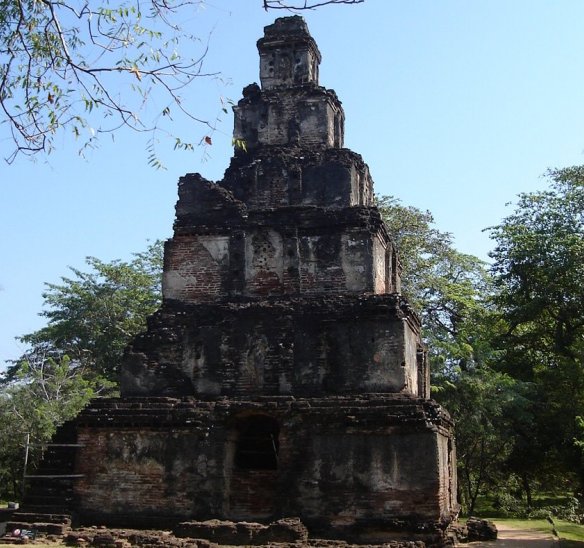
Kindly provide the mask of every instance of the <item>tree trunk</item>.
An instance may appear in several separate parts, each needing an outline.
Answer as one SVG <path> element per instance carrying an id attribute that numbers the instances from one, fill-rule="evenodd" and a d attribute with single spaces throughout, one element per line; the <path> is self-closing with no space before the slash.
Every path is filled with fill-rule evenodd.
<path id="1" fill-rule="evenodd" d="M 525 492 L 527 505 L 528 509 L 532 509 L 532 493 L 530 484 L 529 479 L 527 474 L 523 474 L 522 477 L 522 484 L 524 492 Z"/>

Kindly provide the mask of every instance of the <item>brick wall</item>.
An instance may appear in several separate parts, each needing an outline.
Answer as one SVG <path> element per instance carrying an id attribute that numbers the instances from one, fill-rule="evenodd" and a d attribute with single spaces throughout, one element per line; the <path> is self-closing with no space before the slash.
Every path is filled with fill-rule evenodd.
<path id="1" fill-rule="evenodd" d="M 152 521 L 217 518 L 255 520 L 268 520 L 291 515 L 298 516 L 315 531 L 344 530 L 384 522 L 386 528 L 401 521 L 413 519 L 426 527 L 450 516 L 453 506 L 449 496 L 456 484 L 450 484 L 448 467 L 453 462 L 446 436 L 452 427 L 446 414 L 437 414 L 438 406 L 424 408 L 417 399 L 394 395 L 374 395 L 317 399 L 287 398 L 267 400 L 237 399 L 209 402 L 173 399 L 100 400 L 78 418 L 78 441 L 83 447 L 78 455 L 76 472 L 85 476 L 76 482 L 75 491 L 80 500 L 79 515 L 110 522 L 124 518 L 126 527 L 148 515 Z M 241 425 L 252 416 L 266 416 L 277 424 L 278 465 L 273 469 L 242 469 L 234 458 L 241 433 Z"/>
<path id="2" fill-rule="evenodd" d="M 425 361 L 418 363 L 420 321 L 398 295 L 360 296 L 315 294 L 294 299 L 234 303 L 199 305 L 186 308 L 172 301 L 165 304 L 165 308 L 151 320 L 149 332 L 136 340 L 128 353 L 123 370 L 122 392 L 127 395 L 160 395 L 176 393 L 198 395 L 228 395 L 248 393 L 269 394 L 300 394 L 366 392 L 403 392 L 420 395 L 418 367 L 426 367 Z M 176 376 L 169 375 L 169 369 L 174 369 Z"/>

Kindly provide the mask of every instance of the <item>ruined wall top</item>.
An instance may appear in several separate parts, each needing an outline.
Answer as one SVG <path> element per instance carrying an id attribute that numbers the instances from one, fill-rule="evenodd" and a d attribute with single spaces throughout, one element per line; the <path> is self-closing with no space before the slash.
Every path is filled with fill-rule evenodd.
<path id="1" fill-rule="evenodd" d="M 283 86 L 297 85 L 311 83 L 318 85 L 318 73 L 321 56 L 315 41 L 310 35 L 308 28 L 303 18 L 299 16 L 277 18 L 275 23 L 264 28 L 264 37 L 257 42 L 260 58 L 260 80 L 263 89 L 271 89 Z"/>

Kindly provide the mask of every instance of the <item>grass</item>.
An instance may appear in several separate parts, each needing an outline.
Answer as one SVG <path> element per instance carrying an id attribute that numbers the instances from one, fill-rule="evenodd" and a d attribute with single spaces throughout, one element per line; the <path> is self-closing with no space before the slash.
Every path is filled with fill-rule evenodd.
<path id="1" fill-rule="evenodd" d="M 584 526 L 568 522 L 560 521 L 556 522 L 556 527 L 558 531 L 561 538 L 566 540 L 577 541 L 584 543 Z"/>
<path id="2" fill-rule="evenodd" d="M 495 517 L 494 520 L 497 522 L 503 523 L 515 529 L 531 529 L 552 535 L 553 533 L 553 526 L 546 519 L 528 519 L 506 518 Z"/>
<path id="3" fill-rule="evenodd" d="M 548 534 L 556 534 L 560 539 L 561 548 L 584 548 L 584 526 L 563 520 L 553 518 L 553 525 L 547 519 L 522 519 L 507 517 L 503 517 L 500 510 L 495 507 L 495 497 L 487 496 L 478 498 L 473 515 L 505 524 L 516 529 L 530 529 L 539 531 Z M 550 506 L 561 506 L 567 503 L 570 498 L 566 495 L 548 494 L 541 494 L 533 499 L 535 508 L 544 508 Z"/>

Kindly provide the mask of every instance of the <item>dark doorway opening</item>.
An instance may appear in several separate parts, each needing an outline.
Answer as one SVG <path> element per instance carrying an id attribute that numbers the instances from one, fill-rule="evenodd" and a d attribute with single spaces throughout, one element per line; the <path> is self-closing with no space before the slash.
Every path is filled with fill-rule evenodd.
<path id="1" fill-rule="evenodd" d="M 279 436 L 279 426 L 277 421 L 270 417 L 262 415 L 248 417 L 240 422 L 237 429 L 238 435 L 235 456 L 235 463 L 238 468 L 250 470 L 275 470 L 278 468 Z"/>

